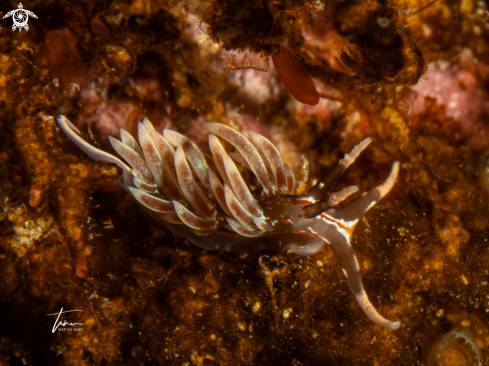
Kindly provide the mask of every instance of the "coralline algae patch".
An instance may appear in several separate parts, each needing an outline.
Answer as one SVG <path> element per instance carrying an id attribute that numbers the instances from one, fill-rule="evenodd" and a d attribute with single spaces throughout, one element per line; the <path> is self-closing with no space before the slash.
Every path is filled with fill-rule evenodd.
<path id="1" fill-rule="evenodd" d="M 417 94 L 411 105 L 412 118 L 411 123 L 413 128 L 418 131 L 423 130 L 424 133 L 433 133 L 442 134 L 447 131 L 451 131 L 449 138 L 457 142 L 466 141 L 477 148 L 487 148 L 489 144 L 489 128 L 485 122 L 489 117 L 489 105 L 483 85 L 484 80 L 477 68 L 465 66 L 466 70 L 456 65 L 452 65 L 445 60 L 430 64 L 425 75 L 426 80 L 412 88 Z M 473 64 L 478 62 L 469 50 L 464 50 L 465 56 Z"/>

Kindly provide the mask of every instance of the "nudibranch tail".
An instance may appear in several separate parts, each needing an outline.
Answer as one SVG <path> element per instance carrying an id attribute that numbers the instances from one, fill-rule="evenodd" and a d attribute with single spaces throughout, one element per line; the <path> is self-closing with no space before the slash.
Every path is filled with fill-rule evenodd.
<path id="1" fill-rule="evenodd" d="M 330 209 L 319 215 L 327 225 L 333 225 L 336 229 L 333 240 L 329 241 L 335 253 L 337 259 L 348 282 L 350 288 L 356 300 L 364 312 L 372 321 L 389 329 L 394 330 L 398 329 L 401 324 L 397 321 L 390 321 L 381 316 L 369 300 L 364 287 L 361 272 L 351 242 L 352 235 L 359 218 L 363 217 L 365 213 L 390 191 L 394 184 L 398 174 L 399 168 L 399 163 L 395 162 L 392 167 L 389 175 L 382 184 L 364 193 L 340 209 Z"/>
<path id="2" fill-rule="evenodd" d="M 381 316 L 370 302 L 365 291 L 360 270 L 351 242 L 356 224 L 370 208 L 393 188 L 399 169 L 399 163 L 395 162 L 387 179 L 380 185 L 366 192 L 340 208 L 334 208 L 358 190 L 357 186 L 347 187 L 324 198 L 332 186 L 367 146 L 371 142 L 370 138 L 363 140 L 341 159 L 332 172 L 322 179 L 304 196 L 294 195 L 296 182 L 293 172 L 283 161 L 278 150 L 267 138 L 248 130 L 249 139 L 237 131 L 225 125 L 212 122 L 201 125 L 207 131 L 212 158 L 206 155 L 189 139 L 175 131 L 167 130 L 160 134 L 146 118 L 138 126 L 138 141 L 121 128 L 120 140 L 110 137 L 111 146 L 127 163 L 90 145 L 79 136 L 79 131 L 63 116 L 58 116 L 58 125 L 86 154 L 95 159 L 117 164 L 123 171 L 122 185 L 150 215 L 178 236 L 183 236 L 195 245 L 207 250 L 223 250 L 239 253 L 249 253 L 264 249 L 275 250 L 289 250 L 301 255 L 313 255 L 329 243 L 333 249 L 354 296 L 361 308 L 372 321 L 392 330 L 399 328 L 400 323 L 387 320 Z M 250 169 L 262 187 L 260 199 L 255 191 L 250 189 L 240 172 L 238 165 Z M 223 139 L 231 146 L 224 148 Z"/>
<path id="3" fill-rule="evenodd" d="M 355 298 L 360 306 L 364 312 L 369 318 L 369 319 L 378 324 L 386 328 L 391 330 L 395 330 L 399 329 L 400 325 L 400 321 L 391 321 L 385 318 L 379 314 L 368 298 L 366 293 L 364 290 L 356 294 L 355 293 Z"/>

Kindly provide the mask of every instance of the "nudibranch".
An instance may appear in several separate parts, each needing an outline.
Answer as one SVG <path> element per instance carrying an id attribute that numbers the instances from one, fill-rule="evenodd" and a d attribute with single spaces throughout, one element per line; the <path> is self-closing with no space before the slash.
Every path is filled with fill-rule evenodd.
<path id="1" fill-rule="evenodd" d="M 121 141 L 109 136 L 112 147 L 127 163 L 89 144 L 79 136 L 77 128 L 62 115 L 57 120 L 60 127 L 79 148 L 94 159 L 117 164 L 122 170 L 121 184 L 150 215 L 177 236 L 185 237 L 194 245 L 207 250 L 222 250 L 238 253 L 249 253 L 264 249 L 291 251 L 300 255 L 313 255 L 327 244 L 331 245 L 354 296 L 363 311 L 372 321 L 392 330 L 399 329 L 399 321 L 389 321 L 380 315 L 369 300 L 364 287 L 358 262 L 351 244 L 351 239 L 356 225 L 366 212 L 391 190 L 397 178 L 399 163 L 395 162 L 387 179 L 380 185 L 366 192 L 340 208 L 334 208 L 359 189 L 354 185 L 324 197 L 336 181 L 370 143 L 371 139 L 367 138 L 354 147 L 329 174 L 312 187 L 306 195 L 295 195 L 295 178 L 291 168 L 284 164 L 278 150 L 267 138 L 248 130 L 249 140 L 237 131 L 223 124 L 211 122 L 202 125 L 207 132 L 212 157 L 205 154 L 189 139 L 173 130 L 165 129 L 162 134 L 158 133 L 147 118 L 138 124 L 138 142 L 126 130 L 120 129 Z M 245 182 L 236 164 L 249 168 L 262 188 L 261 195 L 253 194 Z M 224 140 L 236 150 L 226 151 Z"/>

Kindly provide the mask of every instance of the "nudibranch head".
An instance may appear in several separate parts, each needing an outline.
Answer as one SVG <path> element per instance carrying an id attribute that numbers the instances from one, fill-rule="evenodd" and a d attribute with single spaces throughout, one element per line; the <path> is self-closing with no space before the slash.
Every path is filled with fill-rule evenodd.
<path id="1" fill-rule="evenodd" d="M 423 365 L 428 366 L 442 365 L 446 366 L 465 365 L 471 365 L 479 366 L 484 364 L 488 360 L 489 332 L 489 328 L 475 315 L 464 312 L 450 312 L 445 315 L 443 310 L 439 310 L 436 317 L 427 321 L 423 339 Z"/>
<path id="2" fill-rule="evenodd" d="M 186 237 L 192 244 L 207 250 L 224 250 L 229 252 L 248 253 L 264 249 L 275 250 L 289 250 L 300 255 L 310 255 L 320 251 L 327 243 L 331 245 L 355 298 L 367 316 L 376 323 L 393 330 L 398 329 L 401 323 L 387 320 L 379 314 L 369 300 L 365 291 L 357 259 L 351 245 L 351 240 L 356 224 L 370 208 L 390 191 L 394 184 L 399 170 L 399 163 L 395 162 L 387 179 L 380 185 L 366 192 L 340 208 L 336 206 L 359 189 L 355 186 L 348 187 L 324 197 L 336 181 L 370 143 L 370 138 L 363 140 L 341 159 L 335 169 L 321 180 L 304 195 L 295 195 L 295 178 L 291 168 L 284 164 L 278 150 L 267 138 L 248 130 L 250 139 L 228 126 L 218 123 L 206 123 L 202 126 L 208 133 L 209 144 L 212 156 L 207 156 L 190 140 L 177 132 L 166 129 L 162 134 L 158 133 L 147 119 L 138 125 L 138 141 L 121 128 L 121 140 L 110 138 L 111 145 L 127 164 L 116 157 L 90 145 L 77 134 L 78 130 L 63 116 L 58 116 L 58 125 L 82 150 L 94 159 L 117 164 L 124 172 L 120 183 L 150 215 L 178 236 Z M 238 169 L 237 164 L 249 169 L 263 190 L 259 196 L 251 192 Z M 223 141 L 232 146 L 235 151 L 226 151 Z"/>

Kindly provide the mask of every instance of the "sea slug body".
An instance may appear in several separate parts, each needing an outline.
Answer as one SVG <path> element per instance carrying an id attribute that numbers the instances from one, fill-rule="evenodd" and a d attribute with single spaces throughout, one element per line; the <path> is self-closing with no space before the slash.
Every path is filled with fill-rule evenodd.
<path id="1" fill-rule="evenodd" d="M 278 149 L 266 138 L 249 130 L 250 140 L 237 131 L 223 124 L 211 122 L 202 125 L 207 132 L 212 156 L 207 156 L 190 140 L 177 132 L 166 129 L 160 135 L 146 118 L 138 126 L 138 141 L 121 128 L 121 141 L 110 137 L 112 146 L 127 164 L 116 157 L 90 145 L 78 135 L 78 131 L 63 115 L 57 118 L 60 127 L 80 149 L 94 159 L 117 164 L 123 171 L 121 184 L 151 216 L 178 236 L 183 236 L 196 246 L 208 250 L 222 250 L 238 253 L 249 253 L 264 249 L 273 250 L 289 250 L 300 255 L 313 255 L 327 244 L 331 245 L 354 296 L 364 313 L 374 322 L 392 330 L 399 329 L 399 321 L 389 321 L 380 315 L 369 300 L 364 287 L 360 270 L 351 242 L 355 226 L 365 213 L 393 188 L 399 169 L 399 163 L 395 162 L 387 179 L 380 185 L 364 193 L 341 208 L 334 207 L 359 189 L 355 186 L 348 187 L 323 198 L 337 180 L 371 142 L 370 138 L 363 140 L 341 159 L 335 169 L 320 181 L 303 196 L 295 195 L 295 177 L 290 167 L 283 163 Z M 262 187 L 262 194 L 258 197 L 250 191 L 239 171 L 236 164 L 249 168 Z M 236 151 L 228 152 L 222 144 L 223 140 L 234 147 Z"/>

